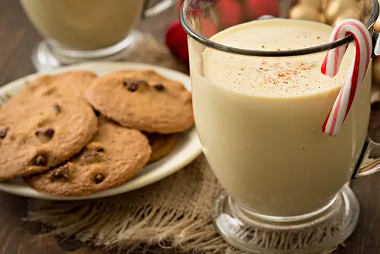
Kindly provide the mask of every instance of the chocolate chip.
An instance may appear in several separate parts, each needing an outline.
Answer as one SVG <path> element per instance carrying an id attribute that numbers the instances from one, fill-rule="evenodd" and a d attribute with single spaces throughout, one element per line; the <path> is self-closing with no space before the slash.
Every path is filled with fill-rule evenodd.
<path id="1" fill-rule="evenodd" d="M 59 113 L 61 112 L 61 108 L 59 104 L 55 103 L 53 106 L 58 114 Z"/>
<path id="2" fill-rule="evenodd" d="M 123 84 L 129 91 L 134 92 L 138 90 L 139 86 L 146 86 L 149 84 L 146 81 L 142 80 L 125 79 L 123 83 Z"/>
<path id="3" fill-rule="evenodd" d="M 131 81 L 130 79 L 125 79 L 123 82 L 124 87 L 125 86 L 128 86 Z"/>
<path id="4" fill-rule="evenodd" d="M 97 174 L 94 179 L 96 184 L 98 184 L 102 182 L 102 180 L 103 182 L 105 178 L 104 175 L 100 174 Z"/>
<path id="5" fill-rule="evenodd" d="M 134 84 L 130 84 L 127 88 L 129 91 L 133 92 L 137 90 L 138 88 L 138 84 L 132 83 Z"/>
<path id="6" fill-rule="evenodd" d="M 104 149 L 100 147 L 99 148 L 98 147 L 96 151 L 99 152 L 104 152 Z"/>
<path id="7" fill-rule="evenodd" d="M 128 91 L 135 92 L 138 88 L 138 84 L 134 83 L 124 83 L 124 84 Z"/>
<path id="8" fill-rule="evenodd" d="M 1 129 L 0 130 L 0 138 L 3 139 L 6 137 L 8 130 L 9 132 L 9 127 L 5 127 Z"/>
<path id="9" fill-rule="evenodd" d="M 38 155 L 35 159 L 33 163 L 33 165 L 38 166 L 47 166 L 48 162 L 47 157 L 46 155 Z"/>
<path id="10" fill-rule="evenodd" d="M 44 135 L 50 139 L 52 139 L 55 133 L 54 129 L 50 128 L 46 130 L 44 134 Z"/>
<path id="11" fill-rule="evenodd" d="M 164 88 L 163 84 L 156 84 L 152 86 L 154 87 L 153 88 L 158 91 L 164 91 L 165 90 L 165 86 Z"/>
<path id="12" fill-rule="evenodd" d="M 50 128 L 43 128 L 45 129 L 40 129 L 36 131 L 35 135 L 38 136 L 44 135 L 48 140 L 52 139 L 55 133 L 54 129 Z"/>
<path id="13" fill-rule="evenodd" d="M 52 181 L 54 181 L 60 179 L 68 179 L 69 177 L 69 165 L 67 164 L 58 168 L 53 171 L 50 177 Z"/>

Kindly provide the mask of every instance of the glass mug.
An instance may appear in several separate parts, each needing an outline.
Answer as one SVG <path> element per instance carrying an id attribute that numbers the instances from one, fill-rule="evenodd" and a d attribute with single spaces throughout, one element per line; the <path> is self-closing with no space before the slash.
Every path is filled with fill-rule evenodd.
<path id="1" fill-rule="evenodd" d="M 101 59 L 106 60 L 116 60 L 124 57 L 128 49 L 132 50 L 134 42 L 139 39 L 139 33 L 133 30 L 141 18 L 150 17 L 165 10 L 174 4 L 175 0 L 152 1 L 144 0 L 54 0 L 20 0 L 21 4 L 27 15 L 37 30 L 45 40 L 36 47 L 32 57 L 32 62 L 38 70 L 43 70 L 62 65 Z"/>
<path id="2" fill-rule="evenodd" d="M 242 8 L 249 14 L 237 17 L 236 10 L 244 1 L 234 1 L 186 0 L 181 9 L 181 23 L 188 35 L 193 104 L 196 126 L 205 155 L 215 175 L 225 190 L 216 200 L 213 216 L 215 226 L 224 239 L 234 246 L 248 252 L 259 253 L 320 253 L 334 248 L 352 233 L 357 223 L 359 208 L 358 202 L 348 185 L 349 179 L 377 172 L 380 168 L 378 153 L 379 146 L 367 137 L 370 110 L 371 78 L 371 64 L 357 94 L 350 112 L 339 134 L 333 138 L 321 132 L 321 127 L 340 90 L 339 86 L 318 91 L 320 82 L 331 82 L 331 78 L 322 75 L 312 76 L 308 69 L 319 69 L 328 50 L 353 43 L 353 38 L 349 36 L 335 42 L 320 44 L 305 43 L 306 47 L 292 49 L 292 43 L 277 36 L 276 29 L 280 32 L 281 23 L 271 27 L 268 22 L 283 22 L 283 24 L 314 26 L 316 30 L 311 30 L 314 42 L 320 39 L 317 29 L 327 29 L 327 27 L 304 21 L 289 21 L 290 15 L 303 16 L 294 14 L 300 5 L 315 4 L 317 1 L 280 1 L 276 11 L 269 12 L 268 5 L 255 1 L 245 1 L 251 4 Z M 353 18 L 360 19 L 368 28 L 376 41 L 377 34 L 372 27 L 379 16 L 378 0 L 353 1 L 352 7 L 362 12 L 331 19 L 331 10 L 323 9 L 323 5 L 329 5 L 328 1 L 322 1 L 314 21 L 328 20 L 332 25 L 339 19 Z M 353 58 L 353 47 L 347 63 L 341 68 L 334 82 L 343 83 Z M 304 91 L 318 89 L 317 93 L 307 92 L 304 96 L 276 88 L 280 79 L 282 86 L 296 91 L 301 83 Z M 237 29 L 225 29 L 254 19 L 268 20 L 251 22 L 250 26 L 242 25 Z M 292 36 L 292 30 L 288 29 L 287 40 L 297 40 L 299 31 Z M 317 239 L 312 237 L 322 232 L 323 237 Z M 260 28 L 260 24 L 268 24 L 267 28 Z M 285 45 L 289 48 L 275 50 Z M 283 19 L 272 19 L 274 15 Z M 266 85 L 270 88 L 259 88 Z"/>

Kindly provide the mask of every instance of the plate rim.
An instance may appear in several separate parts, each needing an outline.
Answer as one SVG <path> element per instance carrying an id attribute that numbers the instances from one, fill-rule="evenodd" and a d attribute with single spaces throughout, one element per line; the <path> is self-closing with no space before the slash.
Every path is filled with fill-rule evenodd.
<path id="1" fill-rule="evenodd" d="M 19 196 L 47 200 L 67 201 L 86 200 L 103 198 L 125 193 L 142 188 L 154 183 L 162 180 L 182 169 L 196 159 L 202 153 L 202 149 L 199 138 L 194 126 L 186 132 L 190 132 L 186 135 L 189 137 L 188 146 L 192 147 L 193 152 L 179 162 L 174 165 L 170 166 L 170 160 L 164 163 L 169 163 L 169 168 L 162 172 L 157 172 L 157 170 L 153 170 L 146 174 L 130 179 L 125 184 L 86 196 L 66 197 L 56 196 L 36 191 L 27 185 L 16 185 L 10 182 L 0 182 L 0 191 Z M 103 68 L 106 64 L 105 68 L 122 69 L 151 69 L 156 71 L 161 75 L 172 79 L 174 78 L 169 76 L 176 76 L 186 81 L 185 87 L 191 92 L 191 81 L 189 76 L 178 71 L 159 66 L 149 64 L 134 62 L 117 62 L 100 61 L 96 62 L 89 62 L 70 65 L 56 68 L 51 70 L 38 72 L 27 75 L 11 81 L 0 87 L 0 96 L 21 88 L 28 82 L 41 75 L 62 73 L 63 72 L 77 70 L 88 70 L 93 71 L 98 74 L 97 68 Z M 147 166 L 153 168 L 159 161 Z"/>

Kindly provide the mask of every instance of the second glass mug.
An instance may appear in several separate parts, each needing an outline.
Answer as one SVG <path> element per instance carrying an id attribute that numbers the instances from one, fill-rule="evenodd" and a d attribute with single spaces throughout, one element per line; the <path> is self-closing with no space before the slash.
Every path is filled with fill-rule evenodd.
<path id="1" fill-rule="evenodd" d="M 337 137 L 330 137 L 320 131 L 322 124 L 337 96 L 339 88 L 307 98 L 289 99 L 251 96 L 233 89 L 233 80 L 225 77 L 253 69 L 254 58 L 264 62 L 298 62 L 316 55 L 326 55 L 327 51 L 351 43 L 354 38 L 348 37 L 334 42 L 308 48 L 270 51 L 234 47 L 232 39 L 223 44 L 209 39 L 214 35 L 226 27 L 221 28 L 217 10 L 219 1 L 199 0 L 185 0 L 181 10 L 181 23 L 188 35 L 194 113 L 196 126 L 206 158 L 219 181 L 226 191 L 217 198 L 213 214 L 215 226 L 227 242 L 245 251 L 257 253 L 289 253 L 281 250 L 265 249 L 252 243 L 258 228 L 280 232 L 307 229 L 318 222 L 327 221 L 333 213 L 337 216 L 339 209 L 349 211 L 345 216 L 341 233 L 318 246 L 308 246 L 298 249 L 299 253 L 319 253 L 335 246 L 348 237 L 356 226 L 359 209 L 358 202 L 347 184 L 351 179 L 380 171 L 379 151 L 380 145 L 373 142 L 367 137 L 370 109 L 371 77 L 371 65 L 355 99 L 354 103 L 341 131 Z M 363 12 L 362 21 L 377 40 L 377 32 L 372 28 L 379 15 L 378 0 L 361 1 Z M 287 8 L 295 4 L 290 1 L 280 1 L 280 18 L 288 18 Z M 229 9 L 224 9 L 224 15 L 228 15 Z M 318 82 L 310 78 L 309 82 Z M 219 57 L 211 59 L 210 55 Z"/>
<path id="2" fill-rule="evenodd" d="M 45 41 L 37 45 L 32 56 L 32 61 L 37 70 L 44 70 L 63 65 L 94 60 L 117 60 L 124 57 L 129 49 L 133 50 L 133 45 L 139 38 L 139 33 L 133 30 L 140 20 L 142 18 L 153 16 L 167 9 L 176 2 L 172 0 L 155 1 L 149 0 L 52 0 L 20 0 L 21 4 L 27 15 Z"/>

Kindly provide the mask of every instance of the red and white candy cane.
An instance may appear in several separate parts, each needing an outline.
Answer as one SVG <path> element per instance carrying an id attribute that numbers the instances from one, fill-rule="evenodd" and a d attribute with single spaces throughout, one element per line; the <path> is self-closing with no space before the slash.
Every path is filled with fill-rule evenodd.
<path id="1" fill-rule="evenodd" d="M 353 19 L 346 19 L 341 22 L 333 31 L 330 38 L 330 42 L 343 38 L 348 35 L 353 35 L 355 42 L 355 56 L 352 64 L 351 64 L 349 72 L 336 100 L 322 127 L 322 131 L 330 136 L 334 136 L 338 134 L 348 114 L 353 102 L 357 89 L 362 83 L 370 63 L 372 52 L 372 39 L 371 35 L 364 24 L 357 20 Z M 337 74 L 343 57 L 347 49 L 348 45 L 343 46 L 329 51 L 326 56 L 321 68 L 321 72 L 325 75 L 333 77 Z"/>

